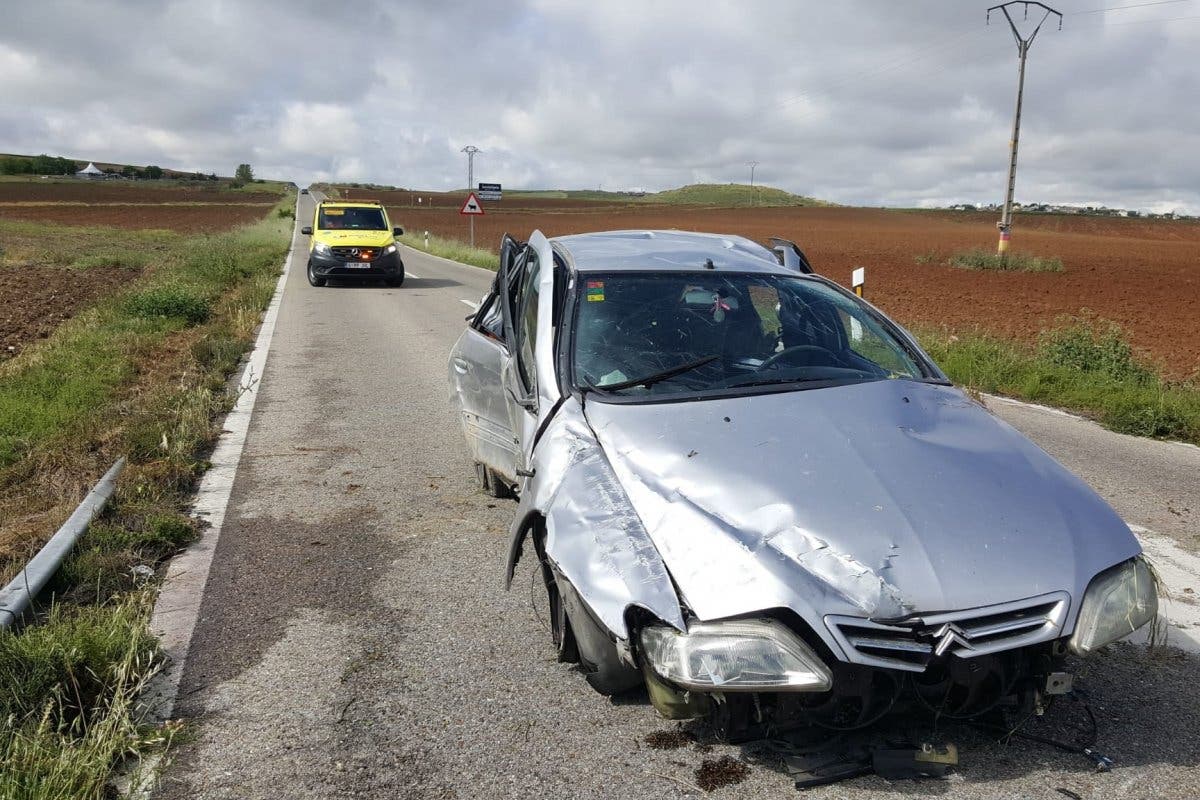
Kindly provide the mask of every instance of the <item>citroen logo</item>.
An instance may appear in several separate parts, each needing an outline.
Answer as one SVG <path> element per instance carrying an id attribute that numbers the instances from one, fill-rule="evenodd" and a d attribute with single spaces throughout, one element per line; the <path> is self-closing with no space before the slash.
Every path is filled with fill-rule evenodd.
<path id="1" fill-rule="evenodd" d="M 969 651 L 974 649 L 963 630 L 953 623 L 947 622 L 933 632 L 933 636 L 936 641 L 934 652 L 936 656 L 943 656 L 952 646 L 956 645 Z"/>

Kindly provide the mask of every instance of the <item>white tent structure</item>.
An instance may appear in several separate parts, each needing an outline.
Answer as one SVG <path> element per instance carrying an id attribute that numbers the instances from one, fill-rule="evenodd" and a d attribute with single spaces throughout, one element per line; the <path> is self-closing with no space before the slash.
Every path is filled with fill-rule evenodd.
<path id="1" fill-rule="evenodd" d="M 96 167 L 94 163 L 90 162 L 85 168 L 76 172 L 76 177 L 85 178 L 103 178 L 106 174 Z"/>

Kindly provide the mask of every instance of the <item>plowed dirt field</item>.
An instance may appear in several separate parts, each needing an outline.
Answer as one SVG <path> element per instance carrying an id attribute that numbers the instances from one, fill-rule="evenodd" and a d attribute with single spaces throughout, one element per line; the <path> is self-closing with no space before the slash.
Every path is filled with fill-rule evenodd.
<path id="1" fill-rule="evenodd" d="M 263 218 L 273 205 L 273 201 L 265 203 L 182 205 L 157 204 L 85 205 L 54 204 L 36 205 L 0 205 L 0 219 L 54 223 L 69 226 L 110 226 L 128 230 L 159 229 L 188 233 L 212 232 L 225 230 Z"/>
<path id="2" fill-rule="evenodd" d="M 729 209 L 537 199 L 484 203 L 486 215 L 475 219 L 476 243 L 495 250 L 504 231 L 524 239 L 536 228 L 551 236 L 597 230 L 671 228 L 743 235 L 761 242 L 775 234 L 798 242 L 819 272 L 846 284 L 855 265 L 867 267 L 867 297 L 907 325 L 944 325 L 954 329 L 978 329 L 1031 342 L 1060 315 L 1073 315 L 1087 309 L 1126 328 L 1134 345 L 1178 379 L 1200 370 L 1200 223 L 1059 215 L 1018 215 L 1013 231 L 1014 250 L 1062 258 L 1064 273 L 1003 273 L 962 270 L 945 264 L 951 253 L 974 247 L 993 248 L 996 240 L 995 217 L 991 214 L 842 208 L 745 208 Z M 433 195 L 434 206 L 413 207 L 410 192 L 370 193 L 388 204 L 393 221 L 412 232 L 466 239 L 468 221 L 458 214 L 463 195 Z"/>

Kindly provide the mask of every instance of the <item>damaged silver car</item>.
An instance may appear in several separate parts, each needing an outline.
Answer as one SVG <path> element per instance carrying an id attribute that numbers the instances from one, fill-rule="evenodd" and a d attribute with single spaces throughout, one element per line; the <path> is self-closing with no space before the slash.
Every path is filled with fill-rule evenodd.
<path id="1" fill-rule="evenodd" d="M 772 239 L 772 250 L 740 237 L 665 231 L 619 231 L 519 241 L 505 237 L 497 281 L 453 349 L 449 366 L 451 394 L 484 489 L 519 497 L 507 567 L 509 583 L 527 542 L 539 560 L 559 659 L 579 662 L 593 688 L 610 695 L 645 685 L 655 707 L 668 718 L 709 717 L 725 732 L 808 723 L 843 729 L 870 725 L 904 698 L 952 718 L 977 716 L 1005 704 L 1035 704 L 1070 687 L 1064 656 L 1088 654 L 1148 623 L 1158 611 L 1155 582 L 1136 539 L 1115 512 L 1080 480 L 949 382 L 908 333 L 870 304 L 815 273 L 794 243 Z"/>

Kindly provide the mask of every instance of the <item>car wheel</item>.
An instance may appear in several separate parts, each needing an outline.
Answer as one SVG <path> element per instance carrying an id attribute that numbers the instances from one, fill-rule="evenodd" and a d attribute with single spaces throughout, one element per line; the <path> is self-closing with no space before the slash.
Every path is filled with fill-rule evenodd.
<path id="1" fill-rule="evenodd" d="M 560 663 L 576 663 L 580 660 L 578 648 L 555 576 L 549 562 L 544 556 L 540 556 L 541 570 L 547 597 L 547 605 L 552 643 L 556 651 L 557 659 Z"/>
<path id="2" fill-rule="evenodd" d="M 386 281 L 387 285 L 390 287 L 400 287 L 403 283 L 405 279 L 405 274 L 402 269 L 399 274 L 395 276 L 389 276 Z"/>
<path id="3" fill-rule="evenodd" d="M 309 284 L 315 287 L 322 287 L 326 285 L 326 279 L 316 275 L 312 262 L 310 260 L 307 265 L 307 276 Z"/>

